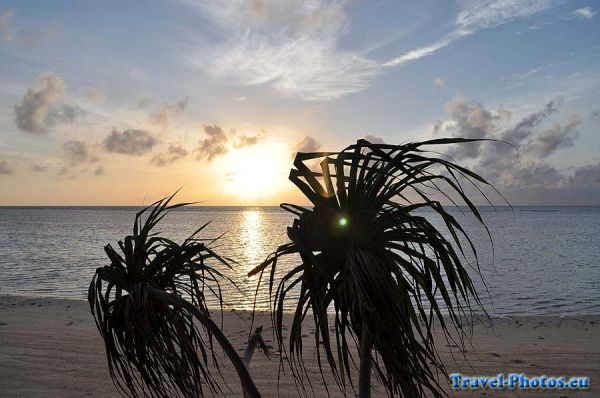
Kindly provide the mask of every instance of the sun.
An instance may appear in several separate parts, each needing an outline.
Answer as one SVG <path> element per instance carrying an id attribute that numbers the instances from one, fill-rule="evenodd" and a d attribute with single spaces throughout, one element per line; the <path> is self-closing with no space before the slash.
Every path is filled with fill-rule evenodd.
<path id="1" fill-rule="evenodd" d="M 226 186 L 229 193 L 239 197 L 253 199 L 271 197 L 282 191 L 287 183 L 287 177 L 292 164 L 287 146 L 274 142 L 268 142 L 263 144 L 232 150 L 224 159 L 224 166 L 226 170 Z"/>

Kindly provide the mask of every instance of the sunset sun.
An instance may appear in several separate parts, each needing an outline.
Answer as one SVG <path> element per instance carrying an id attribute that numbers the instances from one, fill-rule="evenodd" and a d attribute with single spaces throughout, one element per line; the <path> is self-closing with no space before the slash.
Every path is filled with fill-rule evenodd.
<path id="1" fill-rule="evenodd" d="M 272 196 L 283 189 L 287 181 L 287 171 L 291 163 L 289 152 L 285 145 L 277 143 L 266 143 L 258 145 L 235 150 L 223 159 L 225 166 L 227 191 L 232 194 L 246 198 L 255 198 Z"/>

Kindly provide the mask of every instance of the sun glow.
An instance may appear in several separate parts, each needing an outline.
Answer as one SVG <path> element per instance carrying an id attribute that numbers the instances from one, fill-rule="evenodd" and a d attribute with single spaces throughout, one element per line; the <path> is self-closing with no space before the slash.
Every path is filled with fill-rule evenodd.
<path id="1" fill-rule="evenodd" d="M 272 196 L 280 192 L 284 189 L 291 164 L 289 156 L 289 149 L 283 144 L 271 142 L 250 147 L 234 150 L 224 159 L 226 172 L 226 184 L 228 192 L 244 198 L 264 198 Z"/>

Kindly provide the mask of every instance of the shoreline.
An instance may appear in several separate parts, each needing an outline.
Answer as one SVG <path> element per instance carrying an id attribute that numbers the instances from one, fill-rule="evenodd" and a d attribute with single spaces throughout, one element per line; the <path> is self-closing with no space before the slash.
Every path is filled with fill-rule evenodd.
<path id="1" fill-rule="evenodd" d="M 492 321 L 506 320 L 504 319 L 513 320 L 523 318 L 527 319 L 536 318 L 552 318 L 565 319 L 588 318 L 598 319 L 600 323 L 600 313 L 564 313 L 550 314 L 544 313 L 536 314 L 516 313 L 498 314 L 488 313 L 487 315 L 482 312 L 472 312 L 476 318 L 489 316 Z M 48 295 L 33 295 L 26 293 L 11 292 L 9 293 L 0 293 L 0 309 L 4 299 L 10 300 L 11 298 L 27 300 L 68 301 L 78 303 L 85 303 L 87 309 L 88 304 L 87 299 L 83 298 L 78 299 L 74 298 L 70 298 Z M 238 313 L 251 313 L 252 311 L 248 309 L 231 309 L 232 306 L 226 307 L 225 313 L 237 312 Z M 220 312 L 219 308 L 209 306 L 210 312 Z M 257 309 L 256 313 L 266 314 L 270 311 Z M 284 313 L 288 315 L 293 312 L 285 311 Z M 442 311 L 443 315 L 446 313 Z"/>
<path id="2" fill-rule="evenodd" d="M 91 316 L 87 302 L 82 300 L 0 295 L 0 393 L 1 397 L 116 397 L 120 396 L 109 377 L 102 341 Z M 471 341 L 462 350 L 449 344 L 438 336 L 437 347 L 449 373 L 487 376 L 502 373 L 524 373 L 530 376 L 586 376 L 590 378 L 590 388 L 586 390 L 469 390 L 450 391 L 452 397 L 548 396 L 589 397 L 600 395 L 600 321 L 600 315 L 560 316 L 541 315 L 537 316 L 509 316 L 493 317 L 493 330 L 480 323 L 474 323 Z M 277 384 L 279 359 L 275 352 L 270 361 L 257 350 L 249 368 L 264 397 L 278 396 L 289 397 L 299 396 L 289 371 Z M 244 350 L 250 327 L 250 311 L 225 311 L 223 315 L 224 332 L 241 354 Z M 267 344 L 273 345 L 269 313 L 256 313 L 253 327 L 264 326 L 263 335 Z M 320 375 L 313 360 L 305 362 L 317 397 L 325 392 Z M 233 392 L 225 390 L 228 396 L 241 396 L 235 376 L 225 365 L 224 374 Z M 304 333 L 307 353 L 315 352 L 310 336 L 315 328 L 307 327 Z M 334 385 L 330 385 L 331 396 L 342 396 Z M 386 396 L 380 387 L 372 396 Z M 353 396 L 351 389 L 346 396 Z"/>

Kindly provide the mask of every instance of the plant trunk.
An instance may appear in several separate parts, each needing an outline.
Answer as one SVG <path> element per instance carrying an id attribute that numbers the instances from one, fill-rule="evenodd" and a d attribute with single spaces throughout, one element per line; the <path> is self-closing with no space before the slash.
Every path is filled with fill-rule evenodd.
<path id="1" fill-rule="evenodd" d="M 262 326 L 256 329 L 254 333 L 250 338 L 246 349 L 243 358 L 242 356 L 242 361 L 249 371 L 249 365 L 256 347 L 262 343 L 264 346 L 264 342 L 261 335 L 262 331 Z M 250 398 L 250 397 L 245 388 L 244 389 L 244 398 Z M 265 352 L 266 354 L 266 347 Z"/>
<path id="2" fill-rule="evenodd" d="M 229 341 L 220 329 L 208 315 L 192 304 L 185 300 L 177 296 L 158 289 L 153 289 L 153 293 L 162 298 L 167 302 L 171 304 L 188 310 L 216 339 L 234 366 L 240 379 L 244 392 L 244 396 L 250 398 L 261 398 L 260 394 L 251 377 L 246 366 L 238 354 Z"/>
<path id="3" fill-rule="evenodd" d="M 371 398 L 371 359 L 372 341 L 372 337 L 367 328 L 366 325 L 363 325 L 361 338 L 360 341 L 360 362 L 359 385 L 359 398 Z"/>
<path id="4" fill-rule="evenodd" d="M 256 328 L 254 333 L 250 338 L 246 349 L 243 358 L 242 356 L 242 361 L 247 368 L 249 368 L 249 365 L 256 347 L 261 345 L 261 342 L 264 346 L 264 342 L 262 338 L 262 326 Z M 266 353 L 266 347 L 265 350 Z"/>

